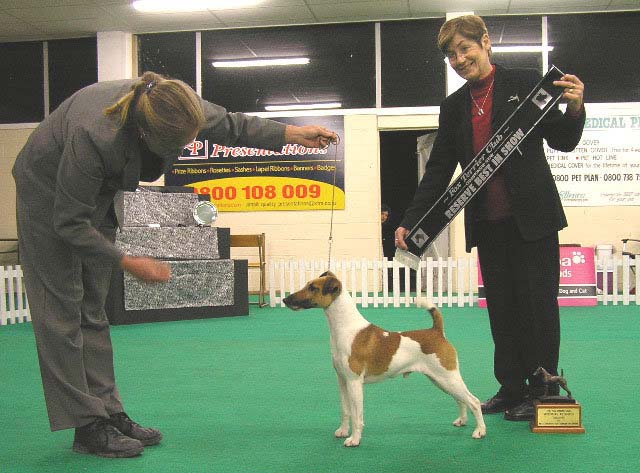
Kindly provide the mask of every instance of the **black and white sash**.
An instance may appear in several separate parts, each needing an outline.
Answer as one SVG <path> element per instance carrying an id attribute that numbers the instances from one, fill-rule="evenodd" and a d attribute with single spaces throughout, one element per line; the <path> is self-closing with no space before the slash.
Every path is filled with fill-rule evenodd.
<path id="1" fill-rule="evenodd" d="M 564 89 L 553 85 L 553 81 L 560 80 L 564 74 L 553 65 L 548 72 L 494 134 L 485 146 L 463 170 L 461 174 L 446 190 L 436 202 L 414 226 L 405 238 L 408 250 L 396 249 L 395 258 L 398 262 L 416 270 L 419 268 L 420 257 L 428 247 L 480 190 L 504 163 L 561 97 Z"/>

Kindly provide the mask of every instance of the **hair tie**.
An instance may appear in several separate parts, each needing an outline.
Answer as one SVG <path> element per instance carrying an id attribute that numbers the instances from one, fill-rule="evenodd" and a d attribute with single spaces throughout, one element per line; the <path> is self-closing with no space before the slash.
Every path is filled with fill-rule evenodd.
<path id="1" fill-rule="evenodd" d="M 145 91 L 147 94 L 150 93 L 151 89 L 156 85 L 156 81 L 153 80 L 146 84 L 146 89 Z"/>

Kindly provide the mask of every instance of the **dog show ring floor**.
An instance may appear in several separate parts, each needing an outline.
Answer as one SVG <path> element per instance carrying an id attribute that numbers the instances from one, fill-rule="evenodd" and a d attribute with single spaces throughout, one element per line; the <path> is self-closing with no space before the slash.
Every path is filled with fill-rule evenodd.
<path id="1" fill-rule="evenodd" d="M 640 471 L 637 387 L 640 376 L 640 311 L 637 306 L 600 306 L 583 308 L 561 307 L 562 338 L 560 364 L 574 397 L 581 403 L 585 434 L 531 434 L 528 423 L 505 421 L 501 415 L 486 415 L 487 436 L 479 441 L 471 438 L 475 422 L 471 417 L 466 427 L 451 426 L 457 415 L 457 404 L 422 375 L 415 374 L 365 386 L 365 427 L 360 447 L 347 449 L 333 434 L 340 422 L 340 401 L 336 376 L 332 367 L 327 322 L 321 309 L 294 312 L 287 309 L 251 306 L 249 316 L 115 326 L 111 328 L 118 385 L 128 414 L 140 424 L 161 429 L 165 438 L 159 446 L 147 447 L 141 456 L 130 459 L 109 459 L 72 453 L 73 430 L 50 432 L 45 407 L 31 323 L 0 326 L 0 473 L 53 472 L 217 472 L 252 473 L 391 472 L 556 473 L 623 472 Z M 497 391 L 492 369 L 493 350 L 486 309 L 443 306 L 445 333 L 458 351 L 462 376 L 471 392 L 483 402 Z M 423 308 L 361 308 L 366 319 L 386 329 L 402 331 L 431 327 L 431 317 Z"/>

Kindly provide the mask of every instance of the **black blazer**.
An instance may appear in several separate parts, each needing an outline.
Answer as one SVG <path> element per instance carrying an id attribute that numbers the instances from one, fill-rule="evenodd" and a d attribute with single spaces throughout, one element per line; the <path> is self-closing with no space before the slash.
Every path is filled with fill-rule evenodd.
<path id="1" fill-rule="evenodd" d="M 567 226 L 567 222 L 553 177 L 544 153 L 543 137 L 551 148 L 565 152 L 572 151 L 580 141 L 586 115 L 583 109 L 578 119 L 564 115 L 556 106 L 542 120 L 519 147 L 502 167 L 513 216 L 522 235 L 529 242 L 552 234 Z M 400 226 L 411 229 L 444 192 L 448 186 L 458 164 L 463 168 L 474 158 L 471 118 L 471 103 L 469 85 L 465 85 L 441 102 L 438 134 L 425 169 L 425 174 L 416 191 L 413 201 L 406 210 Z M 493 98 L 492 127 L 494 132 L 499 128 L 542 78 L 535 70 L 523 69 L 506 69 L 496 64 Z M 465 209 L 465 226 L 466 248 L 468 252 L 477 244 L 473 226 L 483 194 L 481 190 Z"/>

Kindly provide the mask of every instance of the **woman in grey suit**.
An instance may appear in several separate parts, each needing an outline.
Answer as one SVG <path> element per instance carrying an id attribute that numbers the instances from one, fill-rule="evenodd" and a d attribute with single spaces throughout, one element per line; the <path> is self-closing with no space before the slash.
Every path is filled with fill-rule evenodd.
<path id="1" fill-rule="evenodd" d="M 557 374 L 560 340 L 559 310 L 557 300 L 559 284 L 559 246 L 558 233 L 567 223 L 558 192 L 544 153 L 543 139 L 554 149 L 571 152 L 579 142 L 585 121 L 583 98 L 584 84 L 574 75 L 567 74 L 553 84 L 564 88 L 563 98 L 568 102 L 564 114 L 557 108 L 551 110 L 513 154 L 465 209 L 465 231 L 467 252 L 476 246 L 483 278 L 494 345 L 494 374 L 500 386 L 498 392 L 481 406 L 484 414 L 504 412 L 507 420 L 531 420 L 534 414 L 533 401 L 545 392 L 543 380 L 532 373 L 541 365 L 550 373 Z M 474 14 L 450 19 L 441 28 L 437 44 L 454 69 L 467 83 L 443 101 L 440 109 L 439 130 L 422 180 L 396 234 L 396 246 L 406 250 L 405 238 L 409 231 L 444 192 L 458 164 L 463 168 L 479 153 L 494 134 L 541 79 L 539 72 L 525 69 L 507 69 L 491 63 L 491 43 L 484 21 Z M 550 392 L 559 390 L 557 386 L 550 386 Z"/>
<path id="2" fill-rule="evenodd" d="M 187 84 L 148 71 L 141 78 L 98 83 L 82 89 L 66 100 L 36 128 L 17 157 L 13 170 L 16 185 L 18 230 L 21 261 L 36 341 L 47 409 L 52 430 L 75 428 L 74 451 L 110 457 L 128 457 L 140 454 L 145 446 L 158 444 L 163 436 L 158 430 L 142 427 L 126 415 L 115 381 L 111 339 L 104 307 L 113 264 L 147 282 L 167 281 L 171 277 L 168 265 L 153 258 L 126 256 L 113 244 L 117 224 L 113 207 L 114 194 L 120 190 L 134 191 L 140 180 L 153 182 L 198 134 L 216 143 L 278 149 L 288 142 L 310 147 L 324 147 L 338 138 L 331 131 L 317 126 L 298 127 L 238 113 L 229 113 L 222 107 L 202 100 Z"/>

